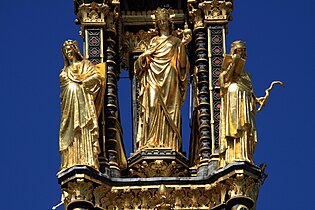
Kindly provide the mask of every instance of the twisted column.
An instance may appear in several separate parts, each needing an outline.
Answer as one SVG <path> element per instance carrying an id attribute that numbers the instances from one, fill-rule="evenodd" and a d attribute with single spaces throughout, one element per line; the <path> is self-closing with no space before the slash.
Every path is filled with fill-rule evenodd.
<path id="1" fill-rule="evenodd" d="M 196 119 L 199 122 L 194 122 L 199 132 L 198 139 L 198 155 L 199 161 L 193 161 L 198 167 L 197 175 L 201 175 L 210 174 L 217 169 L 219 157 L 220 106 L 221 106 L 220 88 L 218 82 L 218 78 L 221 71 L 221 67 L 225 50 L 225 40 L 226 30 L 228 22 L 231 18 L 230 14 L 233 9 L 233 0 L 219 1 L 212 1 L 192 0 L 188 2 L 188 9 L 192 24 L 194 25 L 194 29 L 196 48 L 196 59 L 195 66 L 196 84 L 197 90 L 195 90 L 197 102 L 196 104 L 198 116 Z M 193 130 L 191 135 L 196 135 Z M 195 152 L 196 148 L 192 151 Z M 196 154 L 195 157 L 190 158 L 196 158 Z"/>
<path id="2" fill-rule="evenodd" d="M 105 43 L 105 57 L 107 65 L 107 81 L 105 97 L 105 111 L 106 133 L 106 148 L 108 157 L 109 165 L 111 172 L 111 176 L 116 177 L 120 177 L 120 170 L 118 164 L 118 156 L 117 152 L 118 144 L 118 139 L 121 140 L 121 129 L 119 119 L 118 109 L 117 90 L 117 78 L 119 73 L 116 61 L 116 55 L 115 51 L 116 41 L 114 40 L 116 35 L 116 30 L 114 29 L 108 28 L 104 31 L 106 32 Z"/>
<path id="3" fill-rule="evenodd" d="M 199 137 L 199 153 L 200 157 L 199 168 L 198 174 L 203 174 L 205 169 L 201 169 L 209 160 L 211 153 L 211 137 L 210 114 L 210 99 L 209 82 L 208 59 L 207 60 L 208 55 L 206 45 L 207 47 L 207 39 L 205 29 L 200 27 L 194 30 L 195 36 L 196 51 L 195 52 L 196 56 L 196 60 L 195 64 L 196 68 L 196 78 L 197 96 L 198 104 L 197 106 L 198 112 L 199 128 L 198 128 L 200 136 Z"/>

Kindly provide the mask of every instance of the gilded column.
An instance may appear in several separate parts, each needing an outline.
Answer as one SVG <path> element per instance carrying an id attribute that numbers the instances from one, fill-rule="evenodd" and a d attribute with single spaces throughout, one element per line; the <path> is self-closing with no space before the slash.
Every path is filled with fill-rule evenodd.
<path id="1" fill-rule="evenodd" d="M 106 97 L 105 102 L 106 100 L 106 105 L 105 109 L 106 117 L 105 117 L 107 125 L 106 127 L 107 147 L 109 163 L 112 172 L 114 176 L 119 176 L 119 171 L 117 156 L 118 156 L 116 148 L 118 143 L 117 138 L 121 138 L 121 133 L 120 126 L 116 125 L 120 125 L 118 115 L 118 111 L 117 88 L 117 81 L 118 71 L 116 59 L 116 54 L 114 50 L 116 42 L 115 40 L 116 32 L 114 28 L 107 28 L 106 31 L 107 34 L 106 39 L 106 52 L 107 72 L 108 78 L 107 82 Z"/>
<path id="2" fill-rule="evenodd" d="M 107 17 L 107 25 L 105 31 L 105 57 L 107 65 L 107 88 L 105 94 L 105 110 L 106 132 L 106 149 L 108 156 L 109 165 L 112 177 L 120 177 L 120 169 L 119 164 L 122 154 L 124 157 L 124 151 L 120 151 L 123 149 L 122 144 L 122 131 L 119 116 L 118 94 L 118 90 L 117 81 L 119 74 L 119 68 L 117 58 L 116 51 L 118 51 L 117 42 L 118 41 L 117 34 L 118 22 L 117 24 L 118 17 L 119 5 L 119 1 L 112 1 L 111 9 Z"/>
<path id="3" fill-rule="evenodd" d="M 104 31 L 106 24 L 106 17 L 109 12 L 109 5 L 102 3 L 94 3 L 96 2 L 88 3 L 84 3 L 80 1 L 74 1 L 74 5 L 75 13 L 77 16 L 76 23 L 81 25 L 81 29 L 80 33 L 83 38 L 84 44 L 84 56 L 90 60 L 94 65 L 104 62 Z M 108 167 L 108 163 L 105 145 L 105 114 L 103 109 L 100 115 L 99 120 L 99 141 L 101 152 L 99 156 L 100 171 L 107 174 Z"/>
<path id="4" fill-rule="evenodd" d="M 212 145 L 211 160 L 218 160 L 219 148 L 219 135 L 220 113 L 221 100 L 220 95 L 220 88 L 218 80 L 223 60 L 223 57 L 226 51 L 225 44 L 225 40 L 227 32 L 228 21 L 232 19 L 230 14 L 233 9 L 233 0 L 227 0 L 223 1 L 205 1 L 201 2 L 198 6 L 202 11 L 204 15 L 204 23 L 207 30 L 207 35 L 208 41 L 207 45 L 208 49 L 209 77 L 210 101 L 211 125 L 211 133 Z"/>
<path id="5" fill-rule="evenodd" d="M 191 150 L 198 150 L 197 154 L 194 154 L 193 163 L 197 165 L 198 170 L 198 175 L 205 175 L 210 174 L 217 168 L 219 157 L 219 137 L 220 115 L 220 108 L 221 104 L 220 91 L 218 80 L 225 51 L 225 38 L 228 21 L 231 19 L 230 13 L 233 8 L 233 0 L 219 1 L 208 1 L 188 0 L 188 8 L 191 22 L 194 26 L 194 31 L 196 48 L 195 77 L 196 88 L 195 93 L 195 118 L 197 121 L 193 127 L 198 127 L 198 131 L 197 140 L 192 141 L 197 146 L 191 146 Z M 191 134 L 196 137 L 194 129 Z"/>
<path id="6" fill-rule="evenodd" d="M 199 129 L 200 136 L 199 137 L 199 146 L 200 158 L 201 158 L 199 163 L 200 167 L 198 172 L 200 175 L 204 173 L 203 166 L 207 166 L 208 161 L 210 160 L 211 150 L 211 136 L 210 113 L 210 99 L 209 82 L 209 78 L 207 54 L 208 53 L 206 48 L 207 44 L 206 32 L 203 27 L 198 27 L 194 29 L 195 34 L 196 54 L 196 60 L 195 64 L 196 68 L 196 81 L 198 105 L 197 107 L 198 111 Z"/>
<path id="7" fill-rule="evenodd" d="M 102 62 L 106 63 L 106 67 L 105 71 L 107 76 L 104 103 L 104 107 L 99 119 L 100 135 L 99 139 L 101 150 L 101 154 L 99 155 L 100 169 L 101 172 L 114 177 L 120 176 L 120 169 L 118 166 L 120 162 L 122 167 L 126 167 L 126 162 L 122 144 L 122 133 L 119 116 L 117 89 L 117 79 L 119 75 L 119 71 L 116 53 L 118 49 L 117 44 L 117 25 L 119 6 L 120 5 L 119 1 L 111 0 L 105 4 L 104 1 L 95 1 L 91 3 L 91 1 L 74 1 L 75 12 L 79 18 L 75 21 L 81 25 L 81 35 L 84 40 L 85 57 L 87 58 L 95 65 Z"/>
<path id="8" fill-rule="evenodd" d="M 193 121 L 191 138 L 190 155 L 191 165 L 197 167 L 197 175 L 202 176 L 207 175 L 207 166 L 210 159 L 211 151 L 211 137 L 210 114 L 210 102 L 209 79 L 209 68 L 208 57 L 207 40 L 207 36 L 202 17 L 201 10 L 197 8 L 198 4 L 196 1 L 189 1 L 188 4 L 189 13 L 191 18 L 191 22 L 193 25 L 193 32 L 195 43 L 195 52 L 196 60 L 195 58 L 194 79 L 195 87 L 194 94 Z"/>

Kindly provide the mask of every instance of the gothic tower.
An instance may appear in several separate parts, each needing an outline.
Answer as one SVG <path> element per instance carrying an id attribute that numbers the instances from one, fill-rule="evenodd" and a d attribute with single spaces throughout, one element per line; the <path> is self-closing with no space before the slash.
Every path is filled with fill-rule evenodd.
<path id="1" fill-rule="evenodd" d="M 255 122 L 256 105 L 260 106 L 258 112 L 265 104 L 268 96 L 257 98 L 253 92 L 251 81 L 244 69 L 246 58 L 246 42 L 239 41 L 232 44 L 231 51 L 227 53 L 226 40 L 228 26 L 234 6 L 234 0 L 183 0 L 74 0 L 74 11 L 77 16 L 76 23 L 82 27 L 80 33 L 84 43 L 82 56 L 75 41 L 66 41 L 63 47 L 65 66 L 61 73 L 62 99 L 62 120 L 59 140 L 61 144 L 62 166 L 57 178 L 62 190 L 65 210 L 144 209 L 200 209 L 223 210 L 254 210 L 260 187 L 266 176 L 264 172 L 265 166 L 257 167 L 253 159 L 253 153 L 257 142 Z M 128 140 L 133 141 L 133 151 L 128 159 L 125 153 L 121 122 L 123 118 L 120 113 L 119 106 L 131 106 L 133 135 Z M 190 100 L 190 117 L 191 122 L 189 156 L 182 150 L 181 107 L 188 93 Z M 127 70 L 131 81 L 131 104 L 122 104 L 118 99 L 118 78 L 122 70 Z"/>

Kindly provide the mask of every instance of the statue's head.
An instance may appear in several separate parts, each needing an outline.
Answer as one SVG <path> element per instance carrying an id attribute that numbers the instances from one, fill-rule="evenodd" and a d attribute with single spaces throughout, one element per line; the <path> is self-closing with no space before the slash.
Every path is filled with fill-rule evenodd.
<path id="1" fill-rule="evenodd" d="M 230 53 L 232 55 L 236 54 L 241 55 L 239 56 L 245 59 L 247 58 L 246 46 L 246 42 L 245 42 L 238 40 L 239 41 L 235 41 L 231 44 L 231 48 Z"/>
<path id="2" fill-rule="evenodd" d="M 62 53 L 64 58 L 65 66 L 69 66 L 72 61 L 75 60 L 79 61 L 83 60 L 83 57 L 79 50 L 77 41 L 69 40 L 68 40 L 64 42 L 62 49 Z"/>
<path id="3" fill-rule="evenodd" d="M 164 8 L 158 8 L 153 16 L 152 16 L 155 21 L 155 27 L 158 32 L 160 32 L 160 30 L 168 31 L 171 33 L 173 30 L 173 25 L 172 18 L 175 16 L 171 13 L 173 13 L 173 10 L 168 9 Z"/>

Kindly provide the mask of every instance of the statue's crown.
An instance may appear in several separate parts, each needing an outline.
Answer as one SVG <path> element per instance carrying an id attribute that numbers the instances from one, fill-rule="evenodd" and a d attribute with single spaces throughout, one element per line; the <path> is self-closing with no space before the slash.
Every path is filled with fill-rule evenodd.
<path id="1" fill-rule="evenodd" d="M 62 48 L 63 55 L 65 53 L 65 49 L 69 47 L 71 47 L 74 51 L 76 55 L 79 60 L 83 60 L 84 58 L 80 51 L 78 46 L 78 42 L 74 40 L 66 40 L 63 45 Z M 65 63 L 66 65 L 66 62 Z"/>
<path id="2" fill-rule="evenodd" d="M 230 53 L 233 54 L 236 49 L 242 48 L 246 48 L 246 42 L 245 42 L 238 40 L 239 41 L 235 41 L 231 44 L 231 48 Z"/>
<path id="3" fill-rule="evenodd" d="M 238 40 L 239 41 L 235 41 L 231 44 L 231 48 L 236 48 L 234 49 L 241 48 L 246 48 L 246 42 L 245 42 Z"/>
<path id="4" fill-rule="evenodd" d="M 170 20 L 171 22 L 172 18 L 176 15 L 174 15 L 174 11 L 171 9 L 162 8 L 158 8 L 155 12 L 153 16 L 152 16 L 155 21 L 160 20 Z"/>
<path id="5" fill-rule="evenodd" d="M 68 40 L 64 42 L 63 47 L 67 46 L 71 46 L 72 45 L 78 46 L 78 45 L 77 41 L 73 40 Z"/>

